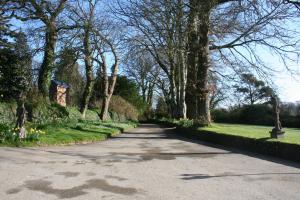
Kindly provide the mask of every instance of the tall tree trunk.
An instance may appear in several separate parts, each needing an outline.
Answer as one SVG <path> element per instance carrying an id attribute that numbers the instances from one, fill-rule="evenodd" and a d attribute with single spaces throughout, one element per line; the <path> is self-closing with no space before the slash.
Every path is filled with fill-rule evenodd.
<path id="1" fill-rule="evenodd" d="M 108 111 L 111 98 L 113 94 L 114 89 L 117 78 L 118 65 L 114 71 L 115 71 L 110 79 L 110 81 L 107 92 L 104 95 L 103 104 L 102 102 L 102 107 L 100 115 L 100 119 L 103 120 L 107 120 L 108 118 Z"/>
<path id="2" fill-rule="evenodd" d="M 25 122 L 26 118 L 25 100 L 25 96 L 22 91 L 17 98 L 17 105 L 16 116 L 17 114 L 16 128 L 20 129 L 19 130 L 19 138 L 26 138 L 26 131 L 24 127 Z"/>
<path id="3" fill-rule="evenodd" d="M 108 111 L 110 98 L 109 95 L 109 81 L 107 73 L 107 68 L 105 60 L 104 60 L 101 67 L 102 67 L 103 75 L 103 79 L 102 77 L 103 83 L 103 94 L 104 92 L 102 104 L 100 115 L 101 116 L 99 116 L 101 120 L 107 120 L 108 118 Z M 103 55 L 102 59 L 105 59 Z"/>
<path id="4" fill-rule="evenodd" d="M 209 100 L 208 93 L 209 95 L 208 84 L 208 71 L 210 67 L 209 48 L 209 40 L 208 36 L 209 32 L 209 18 L 210 6 L 205 5 L 198 10 L 202 11 L 198 13 L 199 20 L 198 31 L 198 38 L 199 36 L 197 55 L 198 53 L 197 79 L 196 90 L 197 112 L 196 123 L 200 125 L 207 125 L 211 123 L 211 119 L 209 105 Z"/>
<path id="5" fill-rule="evenodd" d="M 188 118 L 187 117 L 187 113 L 186 98 L 186 91 L 187 75 L 186 66 L 184 61 L 183 51 L 182 53 L 181 51 L 179 56 L 181 65 L 180 70 L 180 99 L 179 103 L 180 111 L 180 117 L 184 119 Z"/>
<path id="6" fill-rule="evenodd" d="M 89 101 L 90 100 L 93 88 L 93 80 L 92 65 L 86 64 L 86 84 L 84 90 L 82 99 L 81 104 L 80 111 L 82 115 L 83 120 L 84 119 L 86 115 L 86 111 L 88 107 Z"/>
<path id="7" fill-rule="evenodd" d="M 188 57 L 188 78 L 186 99 L 188 106 L 188 117 L 194 119 L 196 124 L 201 125 L 207 125 L 211 123 L 210 111 L 209 106 L 209 100 L 208 93 L 209 95 L 208 84 L 208 73 L 210 65 L 209 50 L 209 40 L 208 36 L 209 32 L 209 16 L 211 8 L 218 2 L 216 1 L 209 1 L 207 0 L 202 3 L 199 3 L 198 0 L 190 0 L 190 8 L 188 29 L 189 33 L 188 38 L 188 50 L 189 48 Z"/>
<path id="8" fill-rule="evenodd" d="M 178 101 L 179 112 L 180 118 L 186 119 L 186 103 L 185 99 L 186 93 L 186 87 L 187 71 L 184 51 L 185 51 L 184 43 L 186 40 L 185 35 L 183 32 L 183 23 L 182 25 L 183 19 L 183 15 L 184 15 L 183 11 L 184 7 L 183 0 L 178 0 L 178 4 L 179 8 L 178 12 L 177 23 L 178 44 L 179 48 L 177 48 L 177 60 L 179 68 L 178 73 L 179 71 L 179 103 Z"/>
<path id="9" fill-rule="evenodd" d="M 192 119 L 196 119 L 197 113 L 197 103 L 195 95 L 196 91 L 197 73 L 197 45 L 198 41 L 197 30 L 197 4 L 197 0 L 190 0 L 190 9 L 188 21 L 188 44 L 187 49 L 188 47 L 187 64 L 187 77 L 186 96 L 187 114 L 187 118 Z"/>
<path id="10" fill-rule="evenodd" d="M 108 111 L 109 107 L 110 100 L 111 98 L 111 94 L 110 96 L 108 95 L 104 97 L 102 103 L 102 108 L 100 114 L 100 119 L 104 121 L 109 119 Z"/>
<path id="11" fill-rule="evenodd" d="M 174 76 L 175 82 L 174 80 L 175 84 L 175 100 L 176 98 L 175 105 L 175 109 L 176 107 L 175 112 L 176 112 L 175 115 L 177 117 L 174 117 L 178 119 L 182 118 L 181 114 L 180 95 L 180 89 L 181 91 L 180 84 L 180 67 L 181 67 L 179 63 L 175 62 L 174 66 L 175 66 Z M 177 55 L 176 53 L 175 55 Z"/>
<path id="12" fill-rule="evenodd" d="M 52 73 L 54 68 L 55 54 L 55 49 L 57 38 L 57 32 L 55 22 L 49 22 L 46 26 L 45 45 L 43 61 L 40 70 L 39 69 L 38 86 L 39 91 L 48 101 L 49 97 L 49 90 L 51 79 Z"/>
<path id="13" fill-rule="evenodd" d="M 100 55 L 102 59 L 102 69 L 104 76 L 104 97 L 100 115 L 100 119 L 103 120 L 107 120 L 108 116 L 108 110 L 110 102 L 110 100 L 113 94 L 117 78 L 118 74 L 119 64 L 119 59 L 117 55 L 117 53 L 112 43 L 111 43 L 107 40 L 106 40 L 112 51 L 114 58 L 115 62 L 112 67 L 112 73 L 110 79 L 111 80 L 108 80 L 107 71 L 107 66 L 106 62 L 105 57 L 102 52 Z"/>
<path id="14" fill-rule="evenodd" d="M 86 75 L 86 83 L 82 99 L 81 104 L 80 111 L 82 115 L 82 118 L 85 118 L 87 107 L 88 109 L 89 100 L 90 100 L 93 88 L 93 82 L 94 84 L 93 77 L 93 72 L 92 59 L 90 43 L 90 27 L 86 25 L 85 29 L 83 45 L 84 45 L 84 56 Z"/>
<path id="15" fill-rule="evenodd" d="M 176 96 L 176 91 L 175 76 L 173 70 L 170 70 L 170 78 L 169 76 L 170 84 L 170 100 L 171 106 L 170 104 L 171 112 L 171 114 L 170 112 L 172 118 L 178 118 L 178 112 Z"/>

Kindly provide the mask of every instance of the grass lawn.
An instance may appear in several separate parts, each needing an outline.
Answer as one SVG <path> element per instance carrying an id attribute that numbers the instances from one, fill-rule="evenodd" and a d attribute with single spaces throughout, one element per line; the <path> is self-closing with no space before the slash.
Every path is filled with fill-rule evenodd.
<path id="1" fill-rule="evenodd" d="M 88 122 L 83 122 L 62 124 L 51 124 L 38 127 L 37 128 L 45 132 L 44 134 L 40 134 L 37 141 L 22 141 L 17 143 L 13 142 L 0 143 L 0 146 L 37 146 L 60 145 L 64 145 L 71 144 L 92 142 L 105 140 L 106 138 L 117 134 L 124 130 L 136 127 L 137 123 L 131 122 L 98 122 L 100 121 L 94 122 Z"/>
<path id="2" fill-rule="evenodd" d="M 269 131 L 271 131 L 273 127 L 269 126 L 247 125 L 235 124 L 231 124 L 215 123 L 208 127 L 203 127 L 198 129 L 201 130 L 208 131 L 212 132 L 225 134 L 239 136 L 257 139 L 263 139 L 267 141 L 274 141 L 295 144 L 299 144 L 300 146 L 300 129 L 298 128 L 284 128 L 285 134 L 285 138 L 281 139 L 272 139 L 271 140 Z"/>

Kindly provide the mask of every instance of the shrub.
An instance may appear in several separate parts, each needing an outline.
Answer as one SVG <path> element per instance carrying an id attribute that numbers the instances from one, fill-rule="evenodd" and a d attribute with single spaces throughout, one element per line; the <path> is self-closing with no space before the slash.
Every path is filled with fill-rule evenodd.
<path id="1" fill-rule="evenodd" d="M 0 143 L 13 143 L 17 145 L 20 144 L 21 141 L 18 134 L 19 130 L 19 129 L 12 128 L 9 126 L 5 124 L 0 124 Z M 29 126 L 26 130 L 26 138 L 21 140 L 24 141 L 38 141 L 40 135 L 44 134 L 47 132 L 37 129 L 38 128 L 33 128 Z"/>
<path id="2" fill-rule="evenodd" d="M 15 114 L 16 108 L 16 103 L 11 102 L 0 102 L 0 124 L 10 124 L 16 121 L 16 112 Z"/>
<path id="3" fill-rule="evenodd" d="M 211 111 L 212 120 L 218 122 L 229 122 L 229 112 L 225 109 L 215 109 Z"/>
<path id="4" fill-rule="evenodd" d="M 155 114 L 156 118 L 169 118 L 171 117 L 169 113 L 168 106 L 164 99 L 165 98 L 159 97 L 156 105 Z"/>
<path id="5" fill-rule="evenodd" d="M 4 142 L 6 139 L 9 132 L 10 128 L 7 124 L 0 124 L 0 143 Z"/>
<path id="6" fill-rule="evenodd" d="M 114 112 L 118 114 L 119 121 L 130 120 L 137 120 L 139 115 L 139 113 L 137 109 L 131 104 L 121 97 L 119 96 L 112 96 L 109 108 L 110 112 Z"/>
<path id="7" fill-rule="evenodd" d="M 266 125 L 270 125 L 273 124 L 273 113 L 272 108 L 270 105 L 264 104 L 257 104 L 253 105 L 249 105 L 242 107 L 241 113 L 239 118 L 240 122 L 248 124 Z"/>
<path id="8" fill-rule="evenodd" d="M 246 105 L 241 107 L 237 107 L 233 109 L 229 110 L 221 109 L 216 109 L 211 112 L 213 120 L 216 122 L 225 123 L 237 123 L 244 124 L 263 125 L 274 126 L 273 111 L 271 106 L 267 104 L 256 104 L 254 105 Z M 300 116 L 295 116 L 287 115 L 286 112 L 282 111 L 280 117 L 281 123 L 283 127 L 291 127 L 300 128 Z"/>
<path id="9" fill-rule="evenodd" d="M 185 119 L 180 119 L 177 123 L 180 127 L 184 127 L 189 128 L 187 127 L 192 127 L 194 123 L 193 124 L 193 120 Z"/>
<path id="10" fill-rule="evenodd" d="M 49 104 L 45 99 L 45 98 L 40 95 L 36 89 L 34 89 L 29 92 L 27 101 L 25 106 L 28 113 L 28 120 L 34 123 L 41 124 L 39 125 L 46 124 L 56 122 L 60 123 L 65 121 L 72 120 L 76 120 L 79 118 L 80 114 L 74 114 L 75 110 L 71 110 L 72 114 L 70 116 L 70 110 L 69 112 L 68 108 L 62 106 L 56 103 Z"/>
<path id="11" fill-rule="evenodd" d="M 123 98 L 122 97 L 113 95 L 111 98 L 109 108 L 109 120 L 118 121 L 137 120 L 139 115 L 139 113 L 137 109 L 133 105 Z M 100 112 L 102 105 L 102 100 L 95 100 L 89 104 L 90 108 L 96 112 Z"/>
<path id="12" fill-rule="evenodd" d="M 246 105 L 241 107 L 237 107 L 233 109 L 228 111 L 224 109 L 217 109 L 212 111 L 212 117 L 215 122 L 232 123 L 252 124 L 261 125 L 271 125 L 273 124 L 273 120 L 272 107 L 266 104 L 256 104 L 254 105 Z"/>

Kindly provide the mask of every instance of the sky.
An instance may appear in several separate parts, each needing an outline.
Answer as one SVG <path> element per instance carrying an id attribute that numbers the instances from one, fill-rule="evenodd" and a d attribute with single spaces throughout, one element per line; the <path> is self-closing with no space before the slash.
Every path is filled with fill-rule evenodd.
<path id="1" fill-rule="evenodd" d="M 288 72 L 284 72 L 274 77 L 274 83 L 277 87 L 278 89 L 279 95 L 282 101 L 287 102 L 293 102 L 300 101 L 300 77 L 298 76 L 291 76 Z"/>
<path id="2" fill-rule="evenodd" d="M 284 102 L 293 102 L 300 101 L 300 62 L 293 62 L 289 61 L 287 62 L 287 66 L 294 70 L 296 70 L 292 72 L 288 70 L 287 70 L 284 64 L 279 58 L 278 56 L 274 55 L 271 54 L 267 52 L 261 51 L 263 55 L 265 63 L 269 66 L 273 66 L 278 72 L 271 74 L 270 78 L 273 82 L 275 89 L 279 95 L 279 98 Z"/>

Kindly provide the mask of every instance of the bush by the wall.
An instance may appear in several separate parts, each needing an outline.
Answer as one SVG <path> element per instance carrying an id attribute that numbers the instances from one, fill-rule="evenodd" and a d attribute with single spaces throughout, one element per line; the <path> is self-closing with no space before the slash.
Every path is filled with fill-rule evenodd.
<path id="1" fill-rule="evenodd" d="M 267 104 L 256 104 L 254 105 L 246 105 L 241 107 L 237 107 L 233 109 L 229 110 L 223 109 L 216 109 L 211 112 L 213 121 L 215 122 L 224 123 L 238 123 L 243 124 L 264 125 L 273 126 L 274 124 L 274 120 L 273 111 L 271 106 Z M 285 113 L 286 112 L 281 112 L 280 118 L 283 127 L 291 127 L 300 128 L 300 116 L 290 116 Z"/>
<path id="2" fill-rule="evenodd" d="M 81 119 L 82 117 L 80 112 L 78 108 L 76 107 L 66 107 L 67 112 L 68 110 L 69 115 L 69 119 L 73 121 L 76 120 Z M 88 109 L 86 112 L 85 120 L 90 121 L 94 121 L 99 120 L 99 118 L 97 110 L 94 110 Z"/>
<path id="3" fill-rule="evenodd" d="M 109 106 L 109 119 L 115 121 L 122 121 L 133 120 L 137 120 L 139 116 L 139 111 L 130 103 L 126 100 L 120 96 L 115 96 L 114 94 L 111 98 Z M 97 111 L 99 114 L 102 106 L 102 100 L 95 100 L 90 103 L 89 107 L 93 110 Z"/>
<path id="4" fill-rule="evenodd" d="M 119 121 L 130 120 L 137 120 L 139 115 L 139 113 L 137 109 L 131 104 L 120 96 L 112 96 L 109 108 L 110 111 L 118 114 Z M 125 116 L 122 116 L 123 115 Z"/>
<path id="5" fill-rule="evenodd" d="M 12 102 L 11 103 L 7 102 L 0 102 L 0 124 L 10 124 L 15 122 L 16 118 L 16 112 L 15 114 L 16 108 L 16 104 Z"/>

